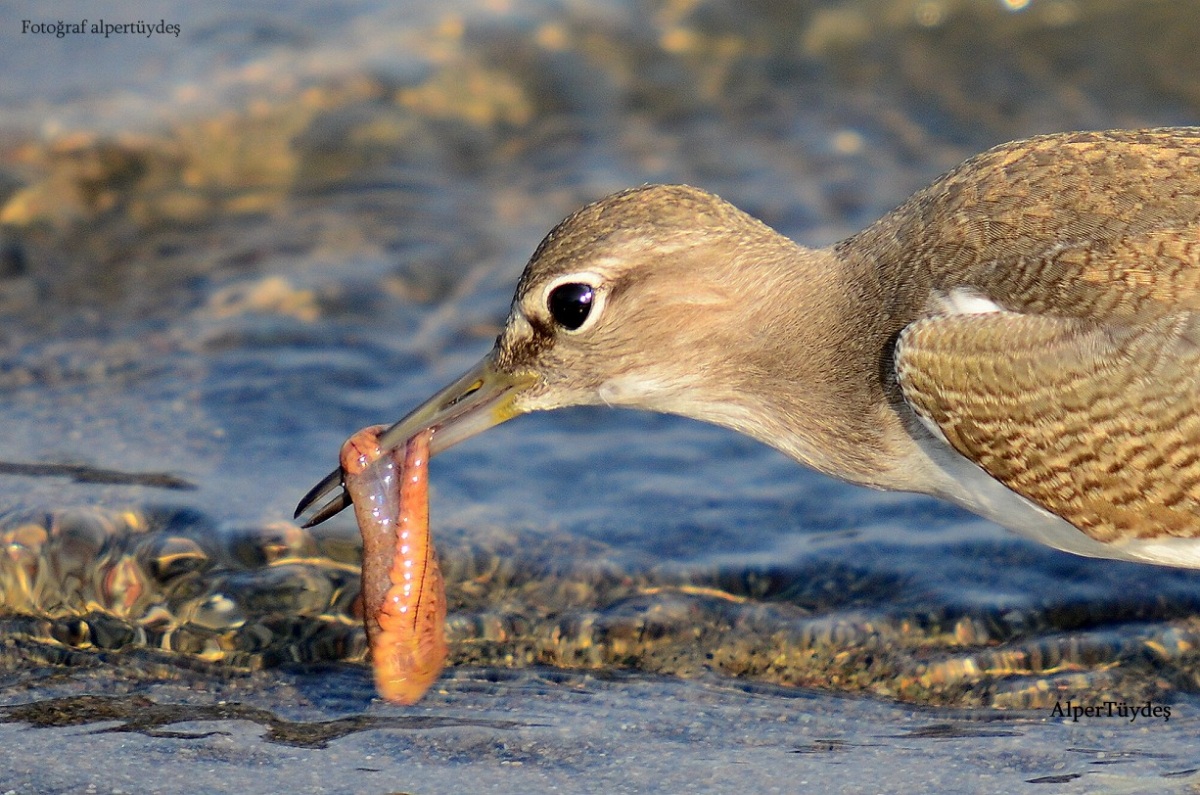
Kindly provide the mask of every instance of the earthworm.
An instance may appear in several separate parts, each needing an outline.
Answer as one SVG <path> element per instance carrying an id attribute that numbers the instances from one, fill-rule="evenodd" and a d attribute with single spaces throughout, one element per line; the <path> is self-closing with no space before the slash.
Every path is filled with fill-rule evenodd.
<path id="1" fill-rule="evenodd" d="M 384 426 L 373 426 L 355 433 L 344 445 L 341 452 L 344 485 L 351 498 L 363 541 L 361 590 L 365 625 L 377 689 L 384 699 L 405 705 L 417 702 L 439 676 L 448 652 L 444 631 L 446 609 L 445 586 L 429 531 L 428 476 L 429 441 L 433 431 L 423 431 L 410 439 L 404 449 L 384 454 L 377 443 Z"/>

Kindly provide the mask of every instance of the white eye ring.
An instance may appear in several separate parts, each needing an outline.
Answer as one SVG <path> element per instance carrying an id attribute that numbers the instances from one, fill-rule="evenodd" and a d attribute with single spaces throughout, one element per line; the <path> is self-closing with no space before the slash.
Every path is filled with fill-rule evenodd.
<path id="1" fill-rule="evenodd" d="M 560 276 L 548 283 L 541 294 L 541 306 L 559 331 L 568 334 L 584 333 L 596 323 L 604 308 L 606 293 L 602 286 L 604 281 L 601 276 L 593 272 L 582 272 Z M 579 324 L 573 326 L 557 317 L 552 302 L 552 297 L 556 290 L 565 285 L 582 285 L 590 289 L 589 302 L 584 310 L 585 315 Z"/>

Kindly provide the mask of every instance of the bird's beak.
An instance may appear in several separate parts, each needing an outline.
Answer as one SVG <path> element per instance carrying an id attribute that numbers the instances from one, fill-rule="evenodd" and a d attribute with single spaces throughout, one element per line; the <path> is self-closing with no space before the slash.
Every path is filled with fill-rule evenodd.
<path id="1" fill-rule="evenodd" d="M 536 376 L 530 373 L 511 373 L 496 368 L 494 352 L 460 378 L 441 390 L 379 435 L 379 447 L 387 453 L 403 445 L 416 434 L 431 429 L 430 450 L 431 456 L 522 413 L 515 403 L 517 396 L 536 381 Z M 295 515 L 310 514 L 302 526 L 310 527 L 326 520 L 350 505 L 350 500 L 342 485 L 342 473 L 340 467 L 316 485 L 298 504 Z M 318 507 L 313 506 L 336 490 L 336 494 Z"/>

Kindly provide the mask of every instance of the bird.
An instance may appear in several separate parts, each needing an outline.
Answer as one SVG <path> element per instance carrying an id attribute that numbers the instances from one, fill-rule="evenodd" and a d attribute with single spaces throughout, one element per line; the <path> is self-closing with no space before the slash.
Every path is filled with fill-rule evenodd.
<path id="1" fill-rule="evenodd" d="M 689 417 L 747 434 L 820 473 L 866 487 L 923 494 L 946 500 L 1050 547 L 1086 556 L 1200 569 L 1200 126 L 1046 134 L 996 146 L 952 169 L 862 231 L 826 248 L 806 248 L 709 192 L 686 185 L 643 185 L 604 197 L 566 217 L 539 243 L 521 276 L 503 330 L 482 362 L 382 433 L 380 446 L 392 450 L 423 429 L 433 429 L 431 455 L 520 414 L 577 405 L 621 406 Z M 349 505 L 337 470 L 308 492 L 295 511 L 311 527 Z"/>

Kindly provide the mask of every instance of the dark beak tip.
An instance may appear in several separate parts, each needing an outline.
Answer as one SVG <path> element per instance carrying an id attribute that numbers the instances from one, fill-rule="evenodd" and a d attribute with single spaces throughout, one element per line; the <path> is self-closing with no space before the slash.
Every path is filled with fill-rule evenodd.
<path id="1" fill-rule="evenodd" d="M 348 494 L 341 488 L 342 478 L 342 472 L 340 467 L 328 475 L 317 484 L 301 499 L 296 508 L 293 519 L 297 520 L 308 511 L 321 499 L 334 490 L 339 490 L 329 501 L 317 508 L 305 523 L 301 527 L 307 529 L 321 523 L 339 512 L 351 504 Z"/>

